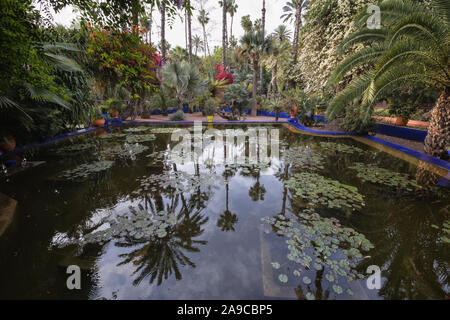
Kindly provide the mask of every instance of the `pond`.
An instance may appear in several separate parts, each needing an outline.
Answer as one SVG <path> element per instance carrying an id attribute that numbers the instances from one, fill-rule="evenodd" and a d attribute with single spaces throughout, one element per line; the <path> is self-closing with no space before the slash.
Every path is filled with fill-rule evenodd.
<path id="1" fill-rule="evenodd" d="M 27 165 L 37 165 L 0 180 L 0 193 L 17 201 L 14 218 L 0 236 L 0 298 L 75 299 L 447 299 L 449 294 L 449 243 L 450 195 L 448 189 L 436 186 L 436 174 L 350 138 L 326 138 L 297 133 L 282 125 L 217 125 L 203 128 L 145 125 L 105 129 L 26 152 Z M 67 268 L 73 264 L 81 268 L 81 290 L 68 290 L 66 283 L 68 277 Z M 220 145 L 220 138 L 234 132 L 250 134 L 234 144 Z M 188 154 L 191 138 L 196 154 Z M 381 269 L 380 282 L 377 287 L 376 268 Z"/>

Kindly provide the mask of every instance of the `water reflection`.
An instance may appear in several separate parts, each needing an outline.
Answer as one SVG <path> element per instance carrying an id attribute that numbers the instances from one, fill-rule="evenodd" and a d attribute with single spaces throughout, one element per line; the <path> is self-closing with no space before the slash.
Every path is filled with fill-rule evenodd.
<path id="1" fill-rule="evenodd" d="M 204 231 L 201 227 L 210 219 L 202 214 L 204 207 L 201 203 L 201 199 L 192 196 L 186 200 L 183 195 L 177 195 L 167 202 L 164 209 L 166 213 L 176 213 L 177 222 L 167 230 L 167 236 L 161 238 L 157 238 L 138 240 L 130 238 L 117 242 L 115 245 L 123 248 L 134 248 L 131 252 L 119 255 L 122 260 L 117 266 L 129 264 L 136 266 L 135 271 L 131 274 L 137 276 L 133 281 L 133 285 L 139 285 L 144 279 L 148 278 L 151 285 L 157 279 L 157 284 L 161 286 L 163 279 L 167 280 L 170 275 L 174 274 L 177 280 L 182 280 L 182 275 L 180 271 L 180 266 L 187 266 L 195 268 L 196 266 L 185 253 L 189 253 L 200 252 L 199 245 L 206 245 L 207 241 L 195 239 L 202 235 Z M 154 215 L 161 211 L 163 205 L 160 198 L 157 202 L 148 198 L 147 205 L 150 213 Z M 180 206 L 180 201 L 184 203 Z"/>

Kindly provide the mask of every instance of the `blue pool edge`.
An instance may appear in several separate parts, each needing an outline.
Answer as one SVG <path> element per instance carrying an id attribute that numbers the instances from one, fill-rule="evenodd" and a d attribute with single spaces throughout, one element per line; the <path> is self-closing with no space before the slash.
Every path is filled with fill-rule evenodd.
<path id="1" fill-rule="evenodd" d="M 411 156 L 420 160 L 445 169 L 450 171 L 450 162 L 430 156 L 426 154 L 392 142 L 380 138 L 367 135 L 357 135 L 346 132 L 321 131 L 310 129 L 295 120 L 289 119 L 290 120 L 268 121 L 215 121 L 211 122 L 205 121 L 200 121 L 204 124 L 287 124 L 292 126 L 301 131 L 319 135 L 344 136 L 357 136 L 380 144 Z M 0 157 L 24 151 L 30 149 L 53 143 L 67 138 L 76 136 L 97 130 L 102 128 L 95 127 L 91 127 L 73 132 L 56 136 L 42 142 L 25 145 L 17 148 L 10 152 L 4 153 L 0 152 Z M 201 122 L 191 121 L 138 121 L 123 121 L 122 124 L 143 124 L 150 125 L 173 124 L 193 124 Z"/>

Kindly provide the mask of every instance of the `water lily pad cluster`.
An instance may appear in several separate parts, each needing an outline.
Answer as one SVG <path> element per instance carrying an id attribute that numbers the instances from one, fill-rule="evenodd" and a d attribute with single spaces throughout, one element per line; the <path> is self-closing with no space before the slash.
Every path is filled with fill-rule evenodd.
<path id="1" fill-rule="evenodd" d="M 99 138 L 103 140 L 108 140 L 123 139 L 127 137 L 127 134 L 117 133 L 113 133 L 115 134 L 111 134 L 100 136 Z"/>
<path id="2" fill-rule="evenodd" d="M 124 143 L 123 145 L 119 145 L 105 149 L 101 153 L 102 156 L 117 156 L 125 158 L 129 158 L 134 159 L 136 155 L 140 154 L 148 150 L 149 148 L 140 144 L 136 143 L 137 144 L 132 144 Z"/>
<path id="3" fill-rule="evenodd" d="M 440 230 L 442 230 L 443 234 L 440 238 L 443 243 L 450 244 L 450 220 L 448 220 L 444 222 L 442 228 L 437 227 L 439 226 L 433 225 L 431 226 L 434 228 Z"/>
<path id="4" fill-rule="evenodd" d="M 308 202 L 307 206 L 311 208 L 316 207 L 324 207 L 342 209 L 353 209 L 351 210 L 361 209 L 365 204 L 363 196 L 359 193 L 357 188 L 355 187 L 343 184 L 338 181 L 326 178 L 318 174 L 302 172 L 295 174 L 289 179 L 286 182 L 286 187 L 292 190 L 295 196 L 299 197 Z"/>
<path id="5" fill-rule="evenodd" d="M 374 248 L 373 244 L 362 234 L 351 228 L 343 227 L 338 219 L 330 218 L 323 218 L 312 210 L 308 209 L 297 214 L 293 220 L 281 215 L 272 218 L 268 217 L 262 218 L 263 222 L 272 225 L 277 234 L 286 238 L 285 242 L 287 246 L 287 262 L 282 265 L 289 267 L 293 277 L 301 278 L 305 286 L 312 283 L 311 278 L 305 275 L 306 270 L 316 270 L 316 276 L 320 273 L 330 284 L 336 294 L 342 294 L 344 290 L 342 283 L 344 279 L 348 283 L 354 280 L 364 278 L 364 275 L 357 271 L 357 266 L 364 258 L 365 254 Z M 286 273 L 281 273 L 279 277 L 280 282 L 285 283 L 289 280 Z M 283 271 L 279 262 L 272 262 L 272 267 L 277 270 Z M 348 288 L 346 292 L 352 296 L 353 292 Z"/>
<path id="6" fill-rule="evenodd" d="M 57 149 L 55 152 L 55 153 L 60 154 L 71 154 L 89 150 L 95 147 L 95 144 L 91 143 L 77 143 L 79 144 L 74 144 L 65 146 Z"/>
<path id="7" fill-rule="evenodd" d="M 115 218 L 108 219 L 104 221 L 103 225 L 109 225 L 109 227 L 102 230 L 92 232 L 84 236 L 66 241 L 61 245 L 66 246 L 70 244 L 84 245 L 89 244 L 103 244 L 115 239 L 126 239 L 136 241 L 155 241 L 167 237 L 170 231 L 177 223 L 177 218 L 174 212 L 169 213 L 164 211 L 153 214 L 146 211 L 133 211 L 130 216 L 119 216 Z"/>
<path id="8" fill-rule="evenodd" d="M 149 131 L 153 128 L 150 127 L 142 126 L 138 127 L 134 127 L 130 128 L 124 130 L 124 132 L 129 133 L 141 133 Z"/>
<path id="9" fill-rule="evenodd" d="M 110 169 L 114 165 L 114 161 L 97 161 L 97 162 L 86 164 L 81 165 L 73 169 L 65 171 L 57 177 L 59 178 L 57 179 L 72 180 L 83 179 L 89 177 L 89 176 Z"/>
<path id="10" fill-rule="evenodd" d="M 161 189 L 169 190 L 175 194 L 182 194 L 196 191 L 200 187 L 211 186 L 217 182 L 224 183 L 223 178 L 215 174 L 203 173 L 199 176 L 180 171 L 175 172 L 165 172 L 161 174 L 155 174 L 149 177 L 145 176 L 139 179 L 140 188 L 133 193 L 137 195 L 141 194 L 143 192 L 155 192 Z"/>
<path id="11" fill-rule="evenodd" d="M 324 168 L 323 164 L 325 160 L 324 156 L 307 146 L 305 147 L 296 147 L 283 151 L 283 159 L 285 163 L 290 164 L 295 168 L 304 170 L 313 171 L 323 170 Z"/>
<path id="12" fill-rule="evenodd" d="M 130 144 L 141 143 L 149 142 L 152 141 L 156 140 L 156 136 L 153 134 L 145 134 L 143 135 L 130 135 L 126 136 L 126 142 Z"/>
<path id="13" fill-rule="evenodd" d="M 407 174 L 403 174 L 378 167 L 364 164 L 365 163 L 356 163 L 349 168 L 357 171 L 357 177 L 361 179 L 364 182 L 370 182 L 375 184 L 379 184 L 391 187 L 402 188 L 411 191 L 415 188 L 420 186 L 413 180 L 411 180 Z"/>
<path id="14" fill-rule="evenodd" d="M 362 154 L 365 152 L 364 150 L 354 146 L 339 143 L 329 142 L 320 142 L 320 147 L 329 151 L 338 152 L 336 153 L 355 154 Z"/>
<path id="15" fill-rule="evenodd" d="M 170 134 L 178 130 L 181 130 L 178 128 L 153 128 L 149 131 L 152 133 L 157 134 Z"/>

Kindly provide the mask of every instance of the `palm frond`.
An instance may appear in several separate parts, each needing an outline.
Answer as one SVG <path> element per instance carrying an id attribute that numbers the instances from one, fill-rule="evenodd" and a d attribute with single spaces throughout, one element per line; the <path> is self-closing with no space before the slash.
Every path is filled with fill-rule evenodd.
<path id="1" fill-rule="evenodd" d="M 339 52 L 342 53 L 349 49 L 355 45 L 366 42 L 373 43 L 378 43 L 383 42 L 386 40 L 388 32 L 386 29 L 364 29 L 355 32 L 343 40 L 340 44 L 338 48 Z"/>
<path id="2" fill-rule="evenodd" d="M 63 55 L 46 52 L 45 55 L 48 59 L 51 64 L 57 69 L 64 71 L 71 72 L 83 72 L 83 70 L 81 66 L 74 60 Z"/>
<path id="3" fill-rule="evenodd" d="M 25 87 L 31 98 L 32 99 L 41 102 L 46 102 L 53 103 L 66 109 L 70 109 L 70 105 L 66 100 L 54 93 L 46 89 L 39 88 L 26 84 Z"/>
<path id="4" fill-rule="evenodd" d="M 337 85 L 344 77 L 347 73 L 351 71 L 355 68 L 367 64 L 374 64 L 378 59 L 378 58 L 384 54 L 387 48 L 385 44 L 379 44 L 367 47 L 351 55 L 342 61 L 334 70 L 330 76 L 329 81 L 330 85 Z"/>
<path id="5" fill-rule="evenodd" d="M 337 95 L 333 98 L 328 107 L 327 112 L 327 116 L 331 121 L 343 113 L 347 105 L 354 100 L 360 98 L 367 89 L 372 81 L 370 72 L 361 76 L 355 80 L 351 82 L 348 86 Z"/>
<path id="6" fill-rule="evenodd" d="M 3 95 L 0 95 L 0 110 L 13 109 L 15 109 L 21 112 L 27 119 L 32 121 L 32 119 L 30 115 L 17 103 L 7 97 Z"/>

